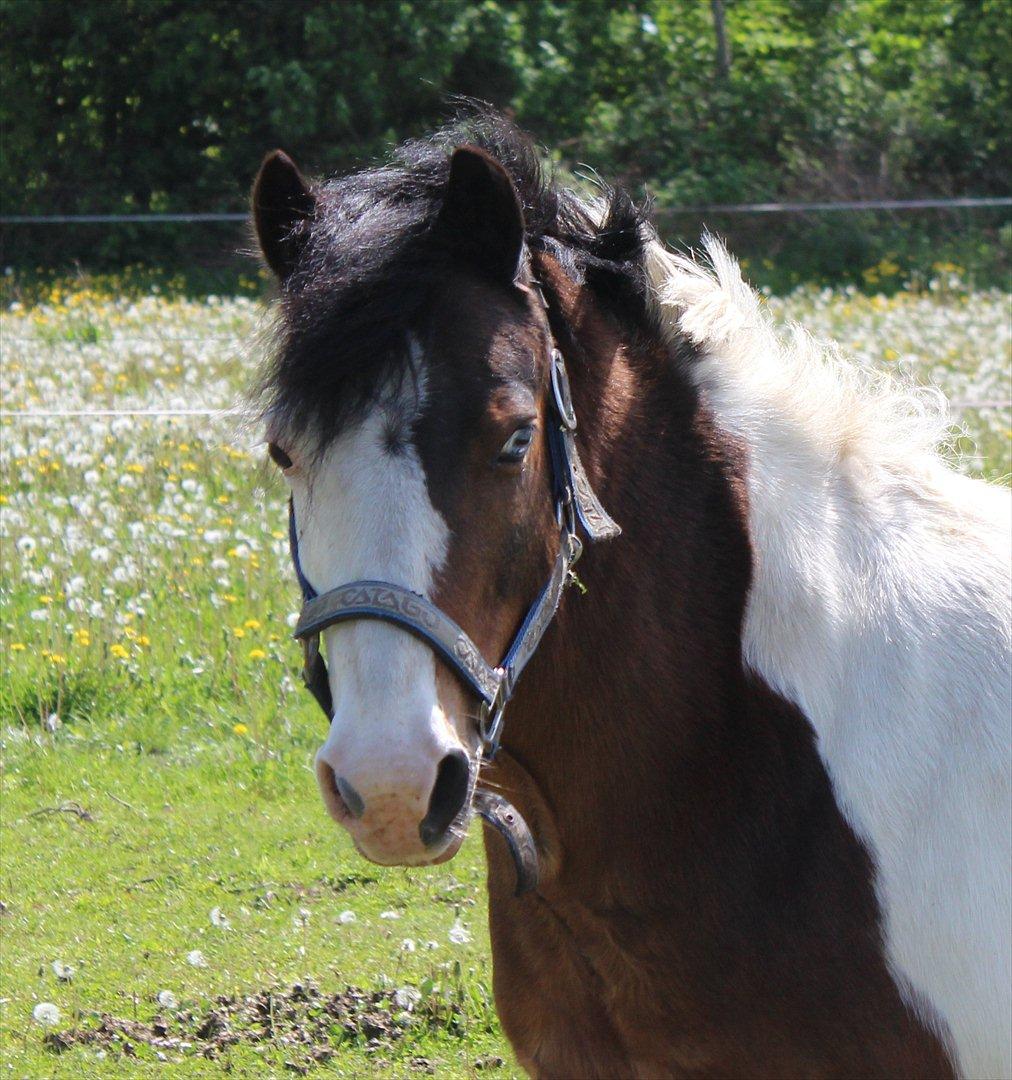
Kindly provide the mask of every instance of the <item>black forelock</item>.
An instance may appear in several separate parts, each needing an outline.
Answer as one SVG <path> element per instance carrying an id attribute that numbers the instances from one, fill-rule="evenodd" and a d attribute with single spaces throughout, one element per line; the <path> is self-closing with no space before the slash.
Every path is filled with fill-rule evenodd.
<path id="1" fill-rule="evenodd" d="M 641 319 L 644 292 L 642 212 L 623 191 L 603 188 L 598 206 L 559 185 L 544 167 L 532 139 L 492 108 L 467 102 L 465 115 L 426 138 L 409 141 L 397 149 L 388 165 L 335 178 L 316 188 L 317 207 L 312 221 L 303 223 L 304 244 L 298 264 L 283 286 L 274 355 L 259 386 L 264 406 L 286 429 L 308 433 L 322 448 L 348 419 L 368 406 L 383 387 L 409 368 L 408 335 L 421 324 L 434 286 L 454 263 L 453 254 L 433 232 L 442 203 L 453 149 L 465 143 L 480 147 L 502 164 L 513 180 L 524 211 L 526 246 L 555 255 L 569 274 L 591 288 L 613 307 L 630 308 L 630 316 Z"/>

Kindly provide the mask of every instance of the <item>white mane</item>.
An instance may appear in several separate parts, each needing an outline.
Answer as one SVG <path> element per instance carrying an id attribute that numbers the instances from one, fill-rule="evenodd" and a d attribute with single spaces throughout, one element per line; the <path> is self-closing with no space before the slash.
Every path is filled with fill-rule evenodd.
<path id="1" fill-rule="evenodd" d="M 1012 1076 L 1012 950 L 1010 757 L 1012 633 L 1010 622 L 1010 492 L 958 475 L 935 450 L 947 424 L 944 398 L 936 391 L 903 389 L 852 364 L 796 327 L 783 341 L 721 243 L 705 239 L 706 266 L 649 243 L 647 267 L 659 324 L 672 335 L 686 334 L 701 350 L 691 372 L 721 428 L 746 448 L 750 530 L 756 564 L 743 637 L 745 661 L 808 716 L 843 812 L 874 858 L 887 957 L 902 993 L 949 1041 L 963 1076 Z"/>

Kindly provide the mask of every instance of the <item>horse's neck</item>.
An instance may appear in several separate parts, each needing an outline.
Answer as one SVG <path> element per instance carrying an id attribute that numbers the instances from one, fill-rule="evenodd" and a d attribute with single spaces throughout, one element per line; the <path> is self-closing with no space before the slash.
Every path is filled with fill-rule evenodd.
<path id="1" fill-rule="evenodd" d="M 674 849 L 711 828 L 729 833 L 760 797 L 755 778 L 783 754 L 781 718 L 754 708 L 754 687 L 741 666 L 741 629 L 751 570 L 751 557 L 733 447 L 720 438 L 663 346 L 653 356 L 645 344 L 635 354 L 609 338 L 607 326 L 589 317 L 590 325 L 578 326 L 584 348 L 601 350 L 574 383 L 582 454 L 602 502 L 624 530 L 619 539 L 588 547 L 577 570 L 585 592 L 571 587 L 553 629 L 526 673 L 508 721 L 506 743 L 551 808 L 551 830 L 566 851 L 600 869 L 616 857 L 629 887 L 640 887 L 635 870 L 662 887 Z M 620 854 L 631 846 L 644 857 L 631 865 Z"/>

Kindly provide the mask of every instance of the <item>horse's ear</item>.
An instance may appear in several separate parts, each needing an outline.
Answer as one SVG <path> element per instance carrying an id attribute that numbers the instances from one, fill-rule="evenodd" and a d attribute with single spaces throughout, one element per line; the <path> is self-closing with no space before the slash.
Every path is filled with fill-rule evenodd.
<path id="1" fill-rule="evenodd" d="M 310 186 L 290 157 L 281 150 L 274 150 L 265 157 L 254 185 L 252 196 L 252 209 L 257 236 L 265 260 L 282 282 L 291 274 L 305 243 L 308 231 L 300 226 L 314 216 L 316 200 Z"/>
<path id="2" fill-rule="evenodd" d="M 517 275 L 523 250 L 524 222 L 521 204 L 512 180 L 499 162 L 477 147 L 465 145 L 456 149 L 451 157 L 449 177 L 438 225 L 447 240 L 474 262 L 500 280 L 512 282 Z"/>

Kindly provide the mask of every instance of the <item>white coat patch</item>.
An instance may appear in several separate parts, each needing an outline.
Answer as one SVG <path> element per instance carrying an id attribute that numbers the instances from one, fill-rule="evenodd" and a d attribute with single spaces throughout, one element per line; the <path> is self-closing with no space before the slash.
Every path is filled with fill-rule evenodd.
<path id="1" fill-rule="evenodd" d="M 750 532 L 757 562 L 744 633 L 744 661 L 810 718 L 842 811 L 873 856 L 887 958 L 905 1000 L 947 1039 L 963 1076 L 992 1078 L 1012 1076 L 1012 805 L 1010 771 L 1012 628 L 1010 624 L 1010 492 L 951 472 L 931 448 L 940 417 L 919 397 L 879 384 L 797 331 L 792 342 L 782 343 L 721 244 L 707 241 L 708 269 L 650 244 L 648 263 L 657 314 L 668 332 L 685 334 L 703 350 L 694 375 L 720 425 L 747 445 Z"/>

